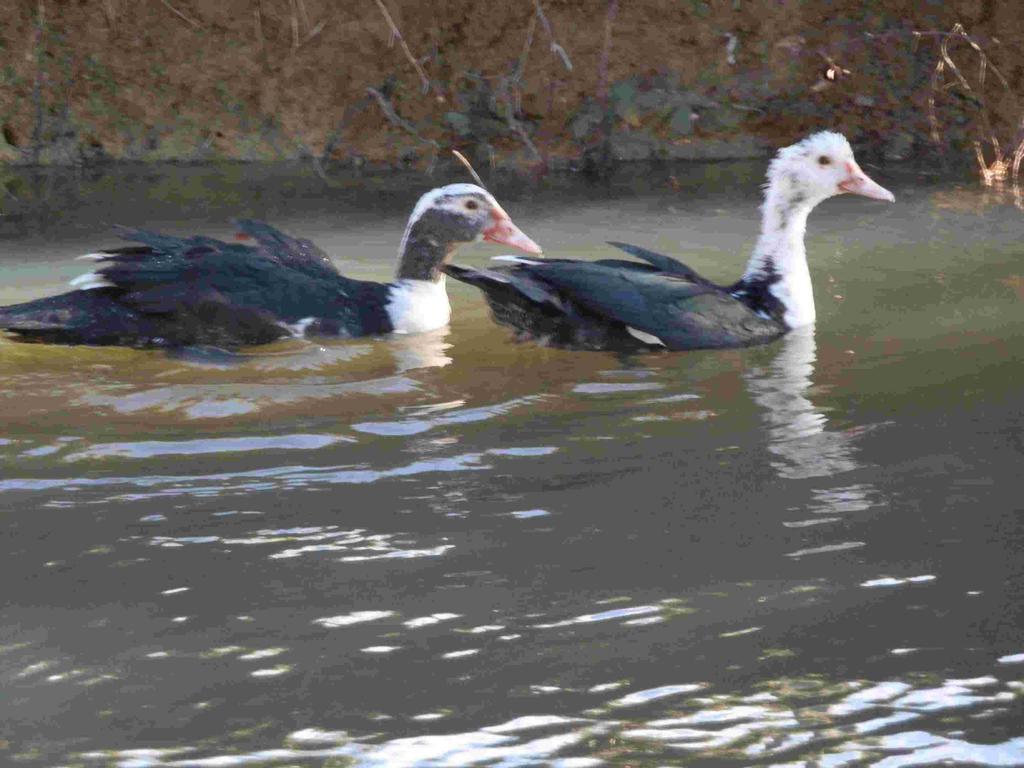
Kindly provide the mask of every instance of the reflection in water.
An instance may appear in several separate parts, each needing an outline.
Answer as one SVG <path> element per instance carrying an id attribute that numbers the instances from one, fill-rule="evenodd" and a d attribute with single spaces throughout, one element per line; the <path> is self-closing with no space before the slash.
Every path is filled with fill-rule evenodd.
<path id="1" fill-rule="evenodd" d="M 748 387 L 754 400 L 763 406 L 771 440 L 768 450 L 779 459 L 772 464 L 780 477 L 795 479 L 828 476 L 850 471 L 858 467 L 848 435 L 838 432 L 826 431 L 827 419 L 805 395 L 812 384 L 816 358 L 816 347 L 814 326 L 796 329 L 783 338 L 780 350 L 766 370 L 749 373 L 746 378 Z"/>
<path id="2" fill-rule="evenodd" d="M 27 373 L 0 369 L 0 397 L 19 395 L 19 408 L 25 408 L 24 393 L 32 393 L 29 408 L 44 413 L 69 404 L 88 412 L 98 408 L 118 414 L 175 414 L 191 420 L 226 419 L 252 415 L 278 407 L 293 407 L 307 401 L 324 401 L 359 395 L 375 397 L 416 393 L 422 385 L 408 373 L 449 365 L 453 360 L 446 354 L 448 327 L 430 333 L 386 338 L 370 343 L 340 340 L 286 342 L 264 351 L 236 353 L 213 349 L 192 349 L 174 353 L 92 349 L 57 352 L 47 363 L 68 354 L 94 355 L 87 375 L 70 385 L 66 366 L 60 365 L 50 373 L 26 367 Z M 0 355 L 16 362 L 25 353 L 15 343 L 0 339 Z M 139 366 L 152 369 L 151 375 L 126 380 L 125 369 Z"/>
<path id="3" fill-rule="evenodd" d="M 179 413 L 189 419 L 224 419 L 255 412 L 276 406 L 293 405 L 307 401 L 324 400 L 356 394 L 375 395 L 403 394 L 415 391 L 419 385 L 413 380 L 400 375 L 362 381 L 326 384 L 318 381 L 277 383 L 238 382 L 219 384 L 176 384 L 128 392 L 105 392 L 98 387 L 75 398 L 72 404 L 88 407 L 108 408 L 117 413 L 128 414 L 143 412 Z"/>
<path id="4" fill-rule="evenodd" d="M 770 440 L 767 451 L 776 458 L 771 465 L 780 478 L 791 480 L 832 477 L 858 469 L 861 465 L 854 455 L 855 448 L 852 434 L 827 429 L 828 420 L 807 396 L 815 370 L 816 353 L 815 328 L 811 326 L 795 330 L 783 338 L 781 348 L 766 370 L 746 373 L 746 382 L 753 399 L 763 407 Z M 805 506 L 815 517 L 782 523 L 786 528 L 806 528 L 840 521 L 844 515 L 864 511 L 876 504 L 878 493 L 870 483 L 852 483 L 844 485 L 834 483 L 811 490 L 813 502 Z M 798 550 L 789 554 L 794 557 L 855 549 L 865 546 L 863 541 L 848 541 Z"/>
<path id="5" fill-rule="evenodd" d="M 125 768 L 165 766 L 200 768 L 239 765 L 265 766 L 329 758 L 347 758 L 343 764 L 366 768 L 547 765 L 562 768 L 610 765 L 661 765 L 666 761 L 714 760 L 743 766 L 763 759 L 795 761 L 773 765 L 815 766 L 874 765 L 896 767 L 944 764 L 1011 766 L 1024 765 L 1024 737 L 974 742 L 954 728 L 1014 707 L 1021 684 L 987 675 L 969 679 L 952 678 L 917 686 L 902 682 L 870 682 L 829 683 L 814 677 L 765 680 L 758 693 L 716 693 L 700 682 L 665 685 L 602 701 L 593 698 L 615 686 L 596 686 L 573 695 L 591 698 L 589 709 L 576 716 L 541 713 L 519 716 L 471 732 L 436 726 L 444 732 L 401 737 L 371 744 L 344 731 L 309 726 L 287 735 L 281 748 L 229 754 L 202 754 L 198 747 L 111 750 L 81 754 L 83 758 L 112 760 Z M 242 660 L 276 656 L 282 648 L 243 653 L 246 649 L 234 646 L 215 650 Z M 450 714 L 445 710 L 404 716 L 408 724 L 444 721 Z M 387 614 L 336 616 L 338 627 L 389 618 Z M 925 729 L 932 713 L 941 713 L 950 735 L 943 736 Z M 534 693 L 548 701 L 562 690 L 552 686 L 533 686 Z M 399 648 L 380 646 L 363 649 L 378 654 Z M 288 664 L 267 668 L 284 675 Z M 632 712 L 657 707 L 649 716 Z M 672 702 L 670 717 L 660 707 Z"/>
<path id="6" fill-rule="evenodd" d="M 446 326 L 427 333 L 408 335 L 394 335 L 390 337 L 388 348 L 395 360 L 397 373 L 426 368 L 445 367 L 453 362 L 446 352 L 452 345 L 445 340 L 451 330 Z"/>
<path id="7" fill-rule="evenodd" d="M 769 348 L 621 359 L 516 344 L 496 330 L 475 297 L 459 294 L 451 335 L 351 341 L 292 341 L 250 354 L 212 353 L 175 358 L 133 350 L 51 349 L 0 342 L 0 466 L 5 604 L 0 629 L 0 765 L 138 768 L 238 766 L 564 768 L 682 765 L 914 765 L 947 762 L 1024 765 L 1019 512 L 998 495 L 1019 475 L 1020 388 L 1011 375 L 1023 341 L 1018 294 L 1020 219 L 934 209 L 921 195 L 885 216 L 824 210 L 812 238 L 842 240 L 845 257 L 828 266 L 845 296 L 841 312 L 824 312 L 818 336 L 797 332 Z M 675 195 L 571 201 L 557 216 L 538 206 L 542 236 L 579 255 L 622 229 L 708 237 L 704 264 L 740 248 L 733 183 L 713 207 L 676 206 Z M 319 224 L 361 277 L 378 278 L 394 247 L 369 245 L 379 226 L 342 232 L 333 211 Z M 48 244 L 28 269 L 1 250 L 10 289 L 42 295 L 54 265 Z M 825 338 L 857 351 L 838 378 Z M 865 435 L 867 414 L 884 412 L 900 427 Z M 936 313 L 959 317 L 955 338 L 935 323 Z"/>

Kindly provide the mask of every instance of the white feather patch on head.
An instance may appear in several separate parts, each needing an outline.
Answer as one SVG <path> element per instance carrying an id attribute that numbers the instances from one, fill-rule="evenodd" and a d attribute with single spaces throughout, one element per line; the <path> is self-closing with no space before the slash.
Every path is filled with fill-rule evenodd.
<path id="1" fill-rule="evenodd" d="M 413 226 L 424 214 L 428 210 L 439 205 L 440 201 L 447 197 L 475 194 L 483 196 L 493 208 L 503 212 L 500 206 L 491 194 L 477 185 L 466 183 L 456 183 L 432 189 L 420 197 L 411 213 L 399 247 L 399 254 L 404 253 L 408 238 Z"/>
<path id="2" fill-rule="evenodd" d="M 75 261 L 101 261 L 107 259 L 112 254 L 101 251 L 99 252 L 88 253 L 75 257 Z"/>
<path id="3" fill-rule="evenodd" d="M 780 149 L 777 154 L 777 158 L 789 158 L 802 155 L 808 152 L 815 154 L 821 152 L 835 152 L 852 155 L 852 149 L 847 139 L 843 134 L 832 131 L 819 131 L 790 146 Z"/>
<path id="4" fill-rule="evenodd" d="M 91 290 L 108 287 L 113 287 L 114 283 L 111 282 L 99 272 L 94 271 L 79 276 L 69 281 L 70 285 L 79 290 Z"/>
<path id="5" fill-rule="evenodd" d="M 784 175 L 787 170 L 806 162 L 816 162 L 816 158 L 821 155 L 829 156 L 839 163 L 853 158 L 853 151 L 846 137 L 839 133 L 831 131 L 821 131 L 810 135 L 795 144 L 779 149 L 770 164 L 767 176 L 769 186 Z"/>

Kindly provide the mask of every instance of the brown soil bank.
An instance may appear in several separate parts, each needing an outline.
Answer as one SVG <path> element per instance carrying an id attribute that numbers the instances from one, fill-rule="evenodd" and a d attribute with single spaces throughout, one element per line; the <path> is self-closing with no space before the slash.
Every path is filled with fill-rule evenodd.
<path id="1" fill-rule="evenodd" d="M 480 161 L 542 166 L 659 157 L 747 156 L 821 127 L 838 128 L 858 144 L 896 159 L 950 147 L 970 153 L 974 139 L 985 139 L 986 161 L 1017 146 L 1021 115 L 1017 99 L 1024 81 L 1024 17 L 1017 2 L 998 0 L 797 1 L 793 0 L 488 0 L 0 0 L 0 160 L 23 163 L 77 163 L 103 159 L 168 160 L 312 158 L 319 163 L 427 164 L 445 147 L 462 147 Z M 970 36 L 944 36 L 959 22 Z"/>

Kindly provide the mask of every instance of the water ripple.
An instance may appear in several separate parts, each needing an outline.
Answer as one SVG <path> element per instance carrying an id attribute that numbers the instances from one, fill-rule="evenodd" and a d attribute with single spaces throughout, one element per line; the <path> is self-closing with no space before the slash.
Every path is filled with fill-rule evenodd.
<path id="1" fill-rule="evenodd" d="M 291 434 L 293 435 L 222 438 L 208 438 L 178 441 L 145 441 L 98 444 L 64 457 L 66 462 L 114 457 L 123 458 L 147 458 L 172 455 L 196 455 L 218 453 L 276 450 L 314 450 L 342 442 L 356 442 L 353 438 L 338 435 L 322 434 Z"/>
<path id="2" fill-rule="evenodd" d="M 366 484 L 389 478 L 402 477 L 438 472 L 482 471 L 492 468 L 484 460 L 489 456 L 503 456 L 524 457 L 549 455 L 557 451 L 555 447 L 542 446 L 538 447 L 494 448 L 479 452 L 418 461 L 388 469 L 370 469 L 348 466 L 311 467 L 307 466 L 284 466 L 245 471 L 195 475 L 156 475 L 66 478 L 15 478 L 0 480 L 0 491 L 42 491 L 58 489 L 101 488 L 121 485 L 152 490 L 147 492 L 115 497 L 121 499 L 141 499 L 159 496 L 194 495 L 210 495 L 231 491 L 245 493 L 250 491 L 315 484 Z"/>
<path id="3" fill-rule="evenodd" d="M 452 410 L 442 415 L 425 418 L 411 418 L 403 420 L 376 422 L 364 422 L 353 424 L 351 428 L 359 432 L 384 436 L 406 436 L 419 434 L 441 426 L 479 422 L 510 413 L 514 409 L 540 401 L 543 396 L 527 396 L 492 405 L 472 408 Z M 432 406 L 429 411 L 436 411 L 439 406 Z"/>
<path id="4" fill-rule="evenodd" d="M 715 760 L 749 764 L 749 760 L 791 755 L 792 765 L 844 766 L 852 763 L 899 767 L 946 763 L 1012 766 L 1024 764 L 1024 737 L 980 745 L 963 738 L 951 713 L 967 719 L 992 706 L 1006 706 L 1013 697 L 998 679 L 988 675 L 969 679 L 949 679 L 932 688 L 901 680 L 830 683 L 817 678 L 767 680 L 758 694 L 716 693 L 692 696 L 710 687 L 704 683 L 680 683 L 641 690 L 611 700 L 592 716 L 546 712 L 518 715 L 474 731 L 421 734 L 375 743 L 348 732 L 310 725 L 285 736 L 283 747 L 244 753 L 197 754 L 198 747 L 112 750 L 82 754 L 82 759 L 114 761 L 123 768 L 220 768 L 224 766 L 266 765 L 335 758 L 360 768 L 505 765 L 593 766 L 611 763 L 673 764 L 680 759 Z M 392 618 L 392 611 L 359 611 L 317 621 L 344 627 Z M 936 701 L 947 717 L 935 726 L 947 731 L 895 730 L 935 710 Z M 454 711 L 445 707 L 405 717 L 425 727 L 441 727 Z M 631 719 L 623 714 L 641 705 L 659 710 L 650 720 Z M 270 677 L 291 671 L 287 664 L 260 670 Z M 387 653 L 398 649 L 397 645 L 364 647 L 366 653 Z M 618 684 L 592 685 L 592 694 L 611 689 Z M 478 649 L 444 654 L 448 658 L 466 657 Z M 586 755 L 572 754 L 586 744 Z M 546 686 L 556 694 L 561 688 Z"/>
<path id="5" fill-rule="evenodd" d="M 317 381 L 310 382 L 193 384 L 175 384 L 139 391 L 126 391 L 126 387 L 111 387 L 112 393 L 92 391 L 72 399 L 72 405 L 109 409 L 118 414 L 133 414 L 145 411 L 180 412 L 188 419 L 223 418 L 252 413 L 271 406 L 287 405 L 310 400 L 321 400 L 356 394 L 379 395 L 403 394 L 417 391 L 422 387 L 417 381 L 403 376 L 394 376 L 371 380 L 329 384 Z"/>
<path id="6" fill-rule="evenodd" d="M 430 547 L 418 546 L 403 533 L 371 533 L 364 529 L 340 529 L 336 526 L 308 526 L 288 529 L 259 529 L 248 535 L 224 537 L 214 534 L 195 536 L 152 535 L 148 540 L 149 545 L 165 548 L 175 548 L 192 545 L 208 545 L 215 544 L 247 546 L 264 546 L 286 543 L 319 542 L 278 550 L 267 556 L 272 560 L 289 559 L 308 555 L 326 553 L 340 553 L 344 555 L 338 562 L 360 562 L 387 559 L 411 559 L 425 557 L 439 557 L 455 547 L 446 543 Z"/>

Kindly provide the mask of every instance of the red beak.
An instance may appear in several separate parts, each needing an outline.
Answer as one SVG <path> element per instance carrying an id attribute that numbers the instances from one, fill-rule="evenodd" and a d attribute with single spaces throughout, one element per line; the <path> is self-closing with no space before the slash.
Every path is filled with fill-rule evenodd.
<path id="1" fill-rule="evenodd" d="M 483 239 L 486 241 L 510 246 L 532 254 L 542 254 L 542 249 L 516 226 L 503 210 L 495 209 L 492 214 L 493 224 L 483 231 Z"/>
<path id="2" fill-rule="evenodd" d="M 891 202 L 895 200 L 893 193 L 876 183 L 863 172 L 855 162 L 849 161 L 845 167 L 849 176 L 837 185 L 840 191 L 859 195 L 874 199 Z"/>

